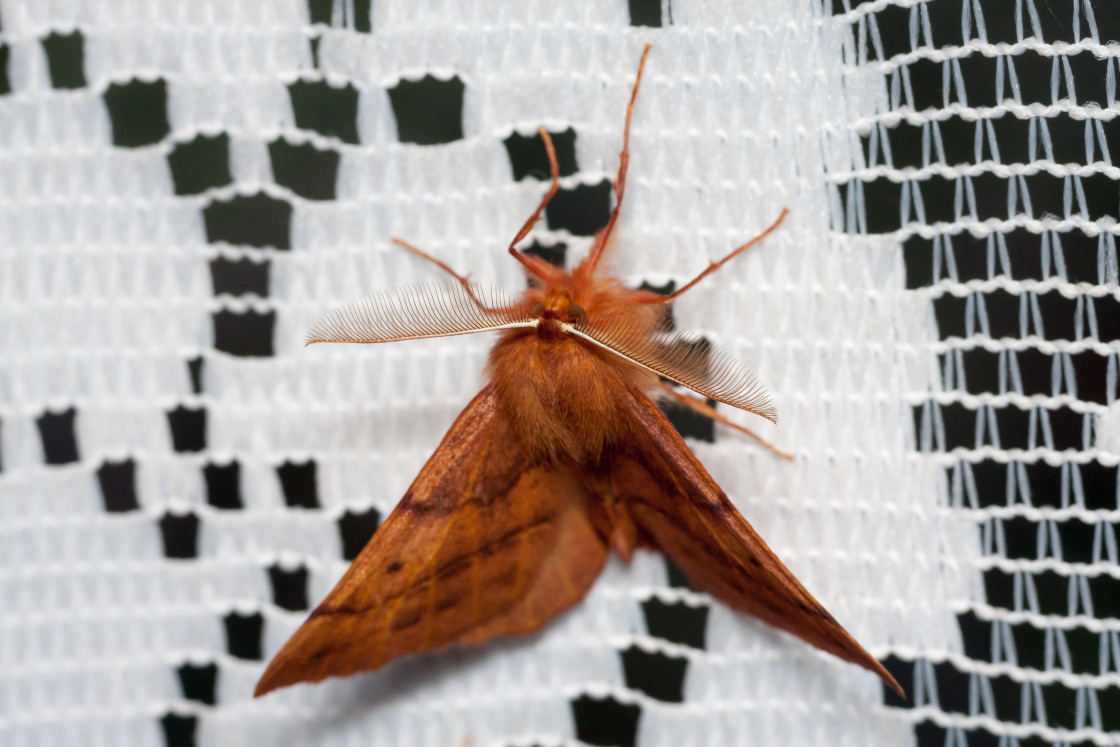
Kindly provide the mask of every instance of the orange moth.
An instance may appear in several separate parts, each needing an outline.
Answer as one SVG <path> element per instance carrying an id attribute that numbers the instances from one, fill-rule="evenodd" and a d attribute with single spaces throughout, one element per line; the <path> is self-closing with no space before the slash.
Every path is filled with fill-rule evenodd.
<path id="1" fill-rule="evenodd" d="M 776 228 L 786 211 L 768 229 L 667 296 L 625 287 L 600 269 L 625 193 L 631 115 L 649 46 L 642 55 L 627 112 L 612 214 L 584 260 L 569 273 L 516 249 L 558 189 L 558 163 L 547 130 L 540 130 L 551 165 L 551 188 L 510 244 L 508 252 L 523 265 L 533 285 L 514 301 L 483 289 L 403 240 L 395 242 L 434 263 L 456 280 L 448 285 L 412 288 L 347 304 L 326 316 L 312 329 L 307 342 L 383 342 L 499 330 L 501 335 L 489 356 L 486 385 L 459 416 L 402 499 L 332 591 L 271 661 L 254 692 L 258 696 L 287 685 L 377 669 L 399 656 L 460 645 L 478 645 L 494 637 L 532 633 L 583 598 L 612 550 L 628 561 L 637 547 L 655 548 L 667 555 L 694 584 L 734 609 L 751 614 L 827 652 L 872 671 L 901 696 L 903 690 L 879 662 L 858 644 L 775 556 L 699 462 L 649 396 L 669 396 L 714 419 L 748 433 L 703 402 L 681 394 L 662 381 L 667 379 L 709 398 L 776 421 L 776 411 L 757 380 L 726 353 L 671 329 L 666 305 Z"/>

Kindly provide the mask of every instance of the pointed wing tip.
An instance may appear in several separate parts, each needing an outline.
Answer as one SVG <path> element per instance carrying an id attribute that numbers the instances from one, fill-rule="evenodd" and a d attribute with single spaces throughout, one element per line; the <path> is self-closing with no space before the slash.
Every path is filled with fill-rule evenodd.
<path id="1" fill-rule="evenodd" d="M 253 693 L 253 698 L 259 698 L 280 687 L 285 686 L 276 681 L 271 665 L 265 672 L 255 686 Z"/>
<path id="2" fill-rule="evenodd" d="M 904 690 L 894 677 L 884 669 L 880 672 L 877 672 L 884 683 L 900 697 L 904 701 L 908 701 L 907 696 Z"/>
<path id="3" fill-rule="evenodd" d="M 255 686 L 253 693 L 253 698 L 259 698 L 273 691 L 303 682 L 317 682 L 325 678 L 321 675 L 315 676 L 315 672 L 309 672 L 306 667 L 294 665 L 291 659 L 281 662 L 278 657 L 272 660 Z"/>
<path id="4" fill-rule="evenodd" d="M 907 698 L 905 691 L 894 677 L 885 667 L 881 662 L 873 657 L 865 651 L 866 660 L 854 662 L 878 676 L 884 684 L 905 702 Z"/>

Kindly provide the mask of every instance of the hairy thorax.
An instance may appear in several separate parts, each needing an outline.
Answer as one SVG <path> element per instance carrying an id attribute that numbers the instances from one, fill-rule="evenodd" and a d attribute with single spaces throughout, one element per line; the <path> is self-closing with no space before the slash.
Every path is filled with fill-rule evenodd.
<path id="1" fill-rule="evenodd" d="M 626 314 L 637 324 L 653 328 L 663 312 L 659 305 L 632 303 L 630 296 L 648 298 L 648 292 L 627 290 L 611 278 L 581 278 L 578 270 L 547 289 L 531 288 L 522 299 L 541 320 L 535 329 L 507 330 L 491 352 L 487 371 L 498 387 L 501 409 L 514 425 L 526 450 L 538 459 L 570 458 L 584 464 L 596 464 L 611 445 L 627 438 L 623 424 L 630 421 L 619 414 L 620 395 L 624 397 L 631 384 L 646 392 L 656 384 L 656 377 L 646 369 L 565 330 L 565 326 L 577 322 L 583 315 Z"/>

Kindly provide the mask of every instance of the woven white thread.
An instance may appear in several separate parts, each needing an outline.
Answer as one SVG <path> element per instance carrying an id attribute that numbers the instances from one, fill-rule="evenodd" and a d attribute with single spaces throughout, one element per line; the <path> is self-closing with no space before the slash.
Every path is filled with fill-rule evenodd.
<path id="1" fill-rule="evenodd" d="M 637 745 L 906 744 L 925 720 L 962 745 L 965 731 L 1120 746 L 1107 709 L 1120 677 L 1120 621 L 1106 615 L 1099 591 L 1120 578 L 1118 498 L 1084 488 L 1089 472 L 1120 466 L 1116 389 L 1120 350 L 1106 305 L 1118 300 L 1115 215 L 1095 213 L 1091 180 L 1118 180 L 1105 132 L 1120 113 L 1114 84 L 1118 47 L 1088 1 L 1074 4 L 1072 41 L 1052 41 L 1043 3 L 1022 0 L 1016 42 L 988 41 L 994 27 L 972 0 L 946 25 L 936 0 L 846 2 L 671 0 L 661 30 L 629 27 L 626 1 L 504 4 L 374 2 L 369 33 L 356 30 L 361 0 L 337 0 L 329 22 L 312 22 L 303 0 L 226 2 L 0 1 L 0 42 L 9 54 L 0 96 L 0 597 L 0 743 L 162 745 L 162 716 L 195 716 L 197 744 L 575 744 L 571 700 L 586 694 L 641 708 Z M 613 179 L 633 70 L 644 41 L 654 43 L 634 118 L 629 188 L 612 263 L 626 281 L 682 282 L 792 208 L 782 229 L 674 305 L 677 322 L 706 334 L 754 370 L 775 396 L 782 427 L 747 423 L 798 457 L 790 466 L 724 428 L 713 443 L 692 442 L 699 457 L 777 553 L 864 645 L 909 667 L 911 708 L 884 708 L 877 680 L 688 589 L 669 587 L 660 557 L 640 552 L 631 567 L 612 559 L 586 600 L 535 637 L 408 661 L 380 673 L 249 698 L 263 663 L 229 653 L 224 618 L 263 615 L 262 656 L 271 656 L 306 615 L 275 604 L 268 569 L 308 572 L 307 600 L 314 605 L 344 570 L 339 520 L 375 508 L 385 517 L 479 384 L 488 337 L 305 351 L 300 341 L 316 317 L 340 302 L 414 282 L 442 280 L 434 269 L 388 243 L 400 235 L 478 280 L 517 292 L 525 278 L 503 249 L 545 190 L 544 181 L 512 179 L 505 138 L 574 128 L 577 172 L 560 180 L 565 190 Z M 432 147 L 400 142 L 388 89 L 425 76 L 464 82 L 463 138 Z M 290 249 L 210 240 L 206 208 L 257 194 L 292 205 Z M 140 147 L 117 146 L 105 96 L 132 81 L 166 81 L 169 132 Z M 299 125 L 288 92 L 296 82 L 356 90 L 355 138 Z M 177 195 L 169 161 L 185 142 L 227 136 L 229 181 Z M 632 648 L 687 661 L 682 703 L 663 702 L 627 684 L 619 652 Z M 306 196 L 306 183 L 282 181 L 269 147 L 276 142 L 340 154 L 333 200 Z M 215 350 L 214 314 L 275 314 L 271 356 L 237 357 Z M 709 612 L 704 649 L 654 636 L 640 606 L 650 599 Z M 85 85 L 55 89 L 45 37 L 81 32 Z M 40 418 L 75 409 L 76 462 L 46 465 Z M 106 511 L 98 470 L 130 458 L 135 464 L 136 510 Z M 277 466 L 315 460 L 319 509 L 288 508 Z M 943 104 L 915 109 L 910 72 L 916 64 L 941 64 L 949 82 Z M 176 450 L 167 417 L 176 408 L 207 411 L 203 451 Z M 962 65 L 974 58 L 1002 60 L 995 103 L 972 101 Z M 198 518 L 197 558 L 167 559 L 159 521 Z M 1077 300 L 1074 334 L 1042 335 L 1037 295 Z M 1002 355 L 1009 370 L 999 391 L 972 391 L 966 352 Z M 218 666 L 216 705 L 186 698 L 176 673 L 181 665 Z M 1077 100 L 1072 60 L 1087 54 L 1108 68 L 1103 101 Z M 205 469 L 237 465 L 242 509 L 211 506 Z M 996 329 L 983 297 L 998 292 L 1024 298 L 1019 337 Z M 267 266 L 267 291 L 214 288 L 224 263 Z M 934 278 L 907 291 L 904 246 L 935 240 Z M 1070 120 L 1087 127 L 1082 161 L 1056 159 L 1049 125 Z M 1028 178 L 1042 174 L 1068 182 L 1060 216 L 1031 205 Z M 979 129 L 974 158 L 950 160 L 941 149 L 942 127 L 962 122 Z M 919 126 L 930 156 L 914 167 L 887 150 L 898 126 Z M 965 336 L 937 331 L 932 302 L 965 298 Z M 869 234 L 879 184 L 906 185 L 885 230 Z M 1046 237 L 1040 277 L 1023 272 L 1015 231 Z M 975 185 L 989 178 L 1010 190 L 999 218 L 979 213 Z M 1000 120 L 1032 123 L 1029 156 L 1000 147 Z M 886 54 L 887 13 L 909 7 L 908 50 Z M 1023 387 L 1024 353 L 1052 357 L 1044 395 Z M 533 235 L 580 258 L 590 239 L 544 225 Z M 1039 86 L 1009 74 L 1018 59 L 1042 57 L 1056 74 Z M 966 239 L 988 240 L 989 275 L 965 275 Z M 961 643 L 964 619 L 990 627 L 990 657 Z M 1070 651 L 1084 633 L 1100 636 L 1100 663 L 1086 669 Z M 1100 241 L 1088 277 L 1072 249 L 1060 243 L 1074 236 Z M 985 494 L 976 470 L 1011 470 L 1006 496 Z M 1031 556 L 1012 555 L 1007 538 L 1015 521 L 1032 526 Z M 948 181 L 959 196 L 951 212 L 933 213 L 931 187 Z M 1072 690 L 1072 716 L 1047 708 L 1045 685 Z M 1012 682 L 1023 713 L 996 714 L 996 689 Z M 1104 358 L 1103 388 L 1077 370 L 1076 355 Z M 978 421 L 961 443 L 945 413 L 954 407 Z M 1091 528 L 1091 548 L 1056 541 L 1065 527 Z M 1041 651 L 1012 647 L 1020 625 L 1045 638 Z M 1058 472 L 1059 489 L 1030 487 L 1029 469 Z M 1028 437 L 998 419 L 1012 410 L 1032 419 Z M 939 665 L 963 675 L 969 696 L 960 701 Z M 992 574 L 1009 577 L 1011 603 L 996 595 Z M 203 356 L 198 393 L 187 361 Z M 951 29 L 960 43 L 935 45 Z"/>

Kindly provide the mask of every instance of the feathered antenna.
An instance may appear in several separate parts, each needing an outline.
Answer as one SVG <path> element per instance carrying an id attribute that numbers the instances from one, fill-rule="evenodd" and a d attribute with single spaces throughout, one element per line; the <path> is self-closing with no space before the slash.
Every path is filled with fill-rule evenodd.
<path id="1" fill-rule="evenodd" d="M 473 284 L 466 287 L 452 283 L 434 283 L 403 287 L 392 292 L 376 293 L 338 307 L 317 321 L 306 338 L 306 344 L 327 342 L 344 343 L 374 343 L 451 336 L 519 327 L 534 327 L 538 321 L 525 309 L 512 303 L 502 292 Z"/>
<path id="2" fill-rule="evenodd" d="M 645 324 L 629 315 L 603 316 L 598 314 L 595 318 L 570 325 L 570 332 L 610 350 L 643 367 L 709 398 L 756 414 L 776 423 L 777 413 L 771 399 L 760 382 L 731 355 L 702 337 L 672 329 L 670 320 L 665 319 L 651 334 Z"/>

